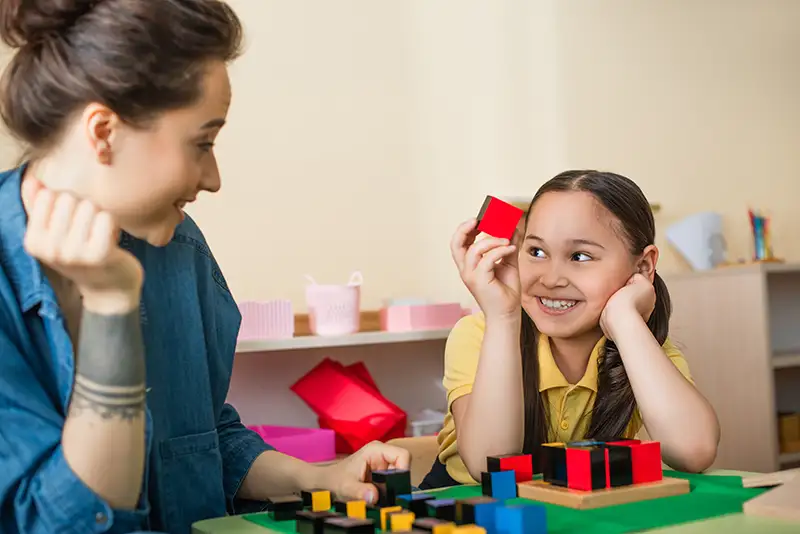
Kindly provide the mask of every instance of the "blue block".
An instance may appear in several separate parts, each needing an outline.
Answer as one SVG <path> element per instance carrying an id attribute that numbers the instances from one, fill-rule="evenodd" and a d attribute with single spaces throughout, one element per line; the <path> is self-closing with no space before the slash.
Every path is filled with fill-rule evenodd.
<path id="1" fill-rule="evenodd" d="M 496 527 L 496 510 L 501 507 L 499 501 L 494 503 L 486 503 L 476 504 L 474 508 L 474 524 L 484 528 L 487 534 L 498 534 Z"/>
<path id="2" fill-rule="evenodd" d="M 496 514 L 495 521 L 497 534 L 547 534 L 546 508 L 542 505 L 534 504 L 522 504 L 518 505 L 506 506 L 496 508 Z"/>
<path id="3" fill-rule="evenodd" d="M 515 471 L 509 470 L 506 471 L 482 472 L 482 494 L 489 497 L 492 497 L 500 501 L 517 498 L 518 494 Z"/>

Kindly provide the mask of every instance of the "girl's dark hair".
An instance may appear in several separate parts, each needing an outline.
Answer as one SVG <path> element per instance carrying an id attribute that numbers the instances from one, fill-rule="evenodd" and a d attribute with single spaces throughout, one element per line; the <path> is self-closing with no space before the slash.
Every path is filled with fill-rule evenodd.
<path id="1" fill-rule="evenodd" d="M 626 241 L 632 255 L 641 254 L 645 248 L 655 242 L 655 224 L 650 204 L 638 186 L 631 180 L 618 174 L 588 170 L 574 170 L 561 173 L 544 184 L 532 199 L 525 221 L 526 227 L 533 205 L 545 193 L 557 191 L 580 191 L 592 194 L 617 220 L 617 230 Z M 587 435 L 589 439 L 606 440 L 623 436 L 630 421 L 636 404 L 633 392 L 616 345 L 608 340 L 598 361 L 598 390 Z M 537 331 L 533 322 L 523 309 L 522 314 L 521 346 L 525 404 L 525 427 L 524 452 L 533 454 L 538 464 L 540 445 L 551 440 L 545 398 L 539 391 L 539 368 L 537 350 Z M 656 298 L 655 308 L 647 324 L 659 344 L 663 344 L 667 340 L 671 305 L 668 289 L 657 273 L 653 279 Z"/>
<path id="2" fill-rule="evenodd" d="M 0 114 L 10 132 L 37 152 L 51 147 L 62 133 L 67 120 L 88 103 L 97 102 L 110 108 L 129 124 L 143 127 L 160 113 L 191 105 L 201 97 L 204 68 L 212 60 L 227 62 L 239 56 L 242 39 L 242 25 L 232 9 L 224 2 L 216 0 L 1 0 L 0 5 L 0 38 L 11 47 L 18 48 L 3 76 Z"/>

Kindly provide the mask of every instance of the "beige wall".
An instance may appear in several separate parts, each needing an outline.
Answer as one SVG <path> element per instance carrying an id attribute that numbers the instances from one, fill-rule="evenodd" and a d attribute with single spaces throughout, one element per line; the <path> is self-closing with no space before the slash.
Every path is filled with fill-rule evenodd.
<path id="1" fill-rule="evenodd" d="M 566 167 L 608 168 L 631 176 L 664 211 L 657 215 L 660 228 L 694 211 L 709 209 L 723 212 L 733 256 L 749 255 L 747 206 L 768 208 L 774 215 L 776 253 L 794 260 L 800 256 L 800 242 L 792 233 L 800 224 L 795 199 L 800 198 L 800 119 L 800 3 L 789 0 L 632 2 L 421 0 L 394 2 L 283 0 L 231 0 L 248 28 L 248 52 L 232 69 L 234 100 L 229 125 L 219 141 L 218 156 L 223 173 L 223 190 L 214 198 L 205 196 L 193 209 L 239 299 L 286 297 L 303 310 L 304 273 L 324 282 L 343 282 L 355 268 L 365 273 L 364 308 L 374 308 L 386 297 L 416 296 L 470 302 L 449 259 L 448 240 L 456 224 L 476 212 L 485 194 L 531 196 L 543 181 Z M 662 271 L 686 268 L 662 241 Z M 2 158 L 12 154 L 0 143 Z"/>

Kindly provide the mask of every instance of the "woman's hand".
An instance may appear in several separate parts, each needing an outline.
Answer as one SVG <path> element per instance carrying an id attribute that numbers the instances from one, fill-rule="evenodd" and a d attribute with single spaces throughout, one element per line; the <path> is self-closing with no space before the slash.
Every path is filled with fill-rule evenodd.
<path id="1" fill-rule="evenodd" d="M 654 309 L 656 301 L 656 294 L 653 284 L 645 277 L 638 273 L 631 276 L 624 287 L 620 289 L 608 300 L 600 317 L 600 324 L 605 336 L 613 341 L 619 326 L 625 319 L 634 316 L 640 317 L 644 322 L 648 321 Z"/>
<path id="2" fill-rule="evenodd" d="M 363 499 L 369 504 L 377 503 L 378 498 L 378 489 L 369 482 L 371 471 L 387 469 L 410 469 L 410 453 L 405 449 L 376 441 L 366 445 L 350 456 L 335 464 L 323 467 L 322 482 L 322 488 L 331 491 L 338 499 Z"/>
<path id="3" fill-rule="evenodd" d="M 97 313 L 109 315 L 126 313 L 138 306 L 143 282 L 143 269 L 137 259 L 118 245 L 119 231 L 110 215 L 98 209 L 87 200 L 80 200 L 68 193 L 50 191 L 33 177 L 26 177 L 22 184 L 22 196 L 29 218 L 24 245 L 29 254 L 75 284 L 83 297 L 83 307 Z"/>
<path id="4" fill-rule="evenodd" d="M 463 282 L 472 294 L 486 317 L 518 317 L 520 308 L 520 281 L 518 268 L 517 247 L 506 239 L 501 239 L 490 237 L 476 241 L 477 233 L 477 221 L 473 218 L 461 224 L 453 236 L 451 243 L 451 252 Z"/>

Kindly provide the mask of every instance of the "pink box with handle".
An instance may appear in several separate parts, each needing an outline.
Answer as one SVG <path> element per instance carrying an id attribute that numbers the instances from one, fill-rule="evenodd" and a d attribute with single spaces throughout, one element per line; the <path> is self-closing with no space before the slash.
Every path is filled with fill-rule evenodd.
<path id="1" fill-rule="evenodd" d="M 379 314 L 381 330 L 393 332 L 398 332 L 420 330 L 434 330 L 451 328 L 463 317 L 470 313 L 462 308 L 460 304 L 454 303 L 446 303 L 442 304 L 410 305 L 394 305 L 382 308 Z"/>
<path id="2" fill-rule="evenodd" d="M 335 431 L 326 429 L 263 425 L 247 426 L 262 437 L 266 443 L 270 445 L 280 452 L 307 462 L 325 462 L 335 460 L 336 456 L 335 445 Z"/>

